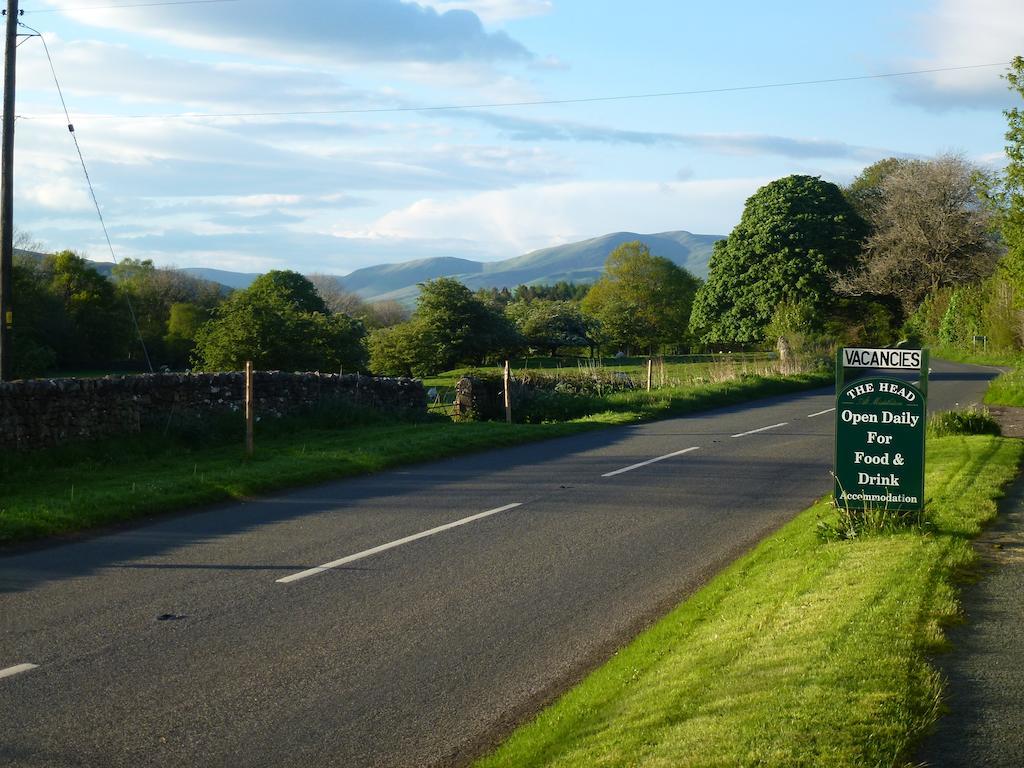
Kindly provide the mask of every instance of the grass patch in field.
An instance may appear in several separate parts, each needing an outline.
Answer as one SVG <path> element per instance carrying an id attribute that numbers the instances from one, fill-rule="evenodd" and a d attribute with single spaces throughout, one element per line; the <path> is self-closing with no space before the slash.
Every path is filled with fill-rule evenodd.
<path id="1" fill-rule="evenodd" d="M 995 499 L 1016 470 L 1024 443 L 988 436 L 932 439 L 928 451 L 929 529 L 826 543 L 816 535 L 816 522 L 836 514 L 830 503 L 820 502 L 760 544 L 507 740 L 495 753 L 479 761 L 477 768 L 561 766 L 780 766 L 905 766 L 915 743 L 937 721 L 943 682 L 926 657 L 944 646 L 942 625 L 959 615 L 953 574 L 974 561 L 970 540 L 996 514 Z"/>
<path id="2" fill-rule="evenodd" d="M 360 409 L 335 408 L 302 418 L 265 422 L 257 426 L 256 456 L 250 460 L 243 458 L 241 418 L 176 424 L 167 435 L 157 432 L 124 439 L 69 445 L 59 449 L 22 454 L 0 453 L 0 543 L 30 540 L 120 522 L 207 503 L 247 497 L 263 492 L 376 471 L 404 464 L 572 434 L 589 429 L 687 413 L 827 384 L 826 376 L 752 377 L 695 387 L 610 397 L 589 405 L 596 411 L 564 423 L 510 424 L 491 422 L 457 424 L 438 416 L 415 422 L 394 421 Z"/>
<path id="3" fill-rule="evenodd" d="M 1020 368 L 1002 374 L 991 381 L 984 399 L 987 404 L 1009 406 L 1024 407 L 1024 368 Z"/>
<path id="4" fill-rule="evenodd" d="M 760 372 L 776 357 L 769 353 L 732 353 L 724 354 L 689 355 L 654 357 L 654 386 L 678 387 L 712 375 L 714 370 L 725 370 L 739 372 Z M 510 360 L 512 374 L 517 376 L 529 371 L 542 371 L 552 373 L 560 371 L 587 371 L 597 367 L 632 376 L 637 383 L 646 383 L 647 357 L 600 358 L 596 359 L 572 357 L 533 357 Z M 503 372 L 503 366 L 462 368 L 440 373 L 423 379 L 425 386 L 438 388 L 453 387 L 459 378 L 465 375 L 481 371 L 499 375 Z"/>

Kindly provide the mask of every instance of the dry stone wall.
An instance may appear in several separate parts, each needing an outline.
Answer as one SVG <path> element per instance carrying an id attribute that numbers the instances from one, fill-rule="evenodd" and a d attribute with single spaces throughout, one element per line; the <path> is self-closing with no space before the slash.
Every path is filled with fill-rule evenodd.
<path id="1" fill-rule="evenodd" d="M 28 449 L 55 445 L 63 442 L 137 433 L 145 426 L 165 424 L 176 416 L 193 418 L 222 413 L 241 412 L 244 408 L 244 375 L 240 372 L 201 374 L 151 374 L 84 379 L 43 379 L 0 383 L 0 448 Z M 255 372 L 254 380 L 256 413 L 262 418 L 301 412 L 326 401 L 341 400 L 361 406 L 401 413 L 424 413 L 427 404 L 422 383 L 408 379 L 312 373 Z"/>

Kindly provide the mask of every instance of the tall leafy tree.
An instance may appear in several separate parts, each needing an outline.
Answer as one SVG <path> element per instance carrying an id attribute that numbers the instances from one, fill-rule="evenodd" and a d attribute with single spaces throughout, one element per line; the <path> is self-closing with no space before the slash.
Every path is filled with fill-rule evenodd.
<path id="1" fill-rule="evenodd" d="M 374 332 L 369 341 L 371 371 L 384 374 L 410 374 L 420 376 L 462 365 L 482 364 L 490 358 L 497 359 L 521 347 L 522 340 L 512 323 L 496 308 L 486 303 L 456 279 L 438 278 L 421 284 L 415 313 L 409 322 Z"/>
<path id="2" fill-rule="evenodd" d="M 247 290 L 252 295 L 260 295 L 273 296 L 289 302 L 299 312 L 325 314 L 329 311 L 324 299 L 319 293 L 315 284 L 308 278 L 295 271 L 287 270 L 272 270 L 261 275 L 252 282 Z"/>
<path id="3" fill-rule="evenodd" d="M 188 366 L 200 329 L 210 318 L 210 311 L 195 303 L 179 302 L 171 305 L 167 322 L 167 331 L 162 340 L 167 363 L 176 368 Z"/>
<path id="4" fill-rule="evenodd" d="M 197 332 L 194 360 L 198 367 L 208 370 L 239 370 L 248 359 L 261 369 L 332 371 L 342 367 L 353 371 L 365 366 L 364 328 L 361 322 L 342 314 L 329 314 L 310 282 L 297 273 L 274 271 L 260 277 L 246 289 L 235 293 L 218 308 L 212 320 Z"/>
<path id="5" fill-rule="evenodd" d="M 933 159 L 907 161 L 887 175 L 879 186 L 880 196 L 871 213 L 871 233 L 866 242 L 863 255 L 855 267 L 847 271 L 837 283 L 839 292 L 853 296 L 869 294 L 895 297 L 900 303 L 905 316 L 909 316 L 927 296 L 940 288 L 980 281 L 992 273 L 999 254 L 998 246 L 992 234 L 992 216 L 981 202 L 983 173 L 981 169 L 957 155 L 944 155 Z"/>
<path id="6" fill-rule="evenodd" d="M 43 374 L 56 366 L 57 362 L 56 346 L 64 336 L 73 330 L 62 303 L 49 290 L 48 281 L 37 262 L 27 259 L 20 259 L 16 256 L 12 271 L 13 283 L 12 291 L 14 326 L 11 336 L 13 365 L 12 369 L 14 378 L 29 378 Z"/>
<path id="7" fill-rule="evenodd" d="M 811 318 L 819 330 L 824 324 L 832 297 L 831 274 L 849 269 L 854 263 L 867 227 L 836 185 L 811 176 L 793 175 L 766 184 L 747 200 L 741 220 L 726 239 L 715 243 L 710 261 L 708 281 L 696 293 L 690 327 L 704 343 L 761 342 L 780 305 L 799 307 L 799 315 Z"/>
<path id="8" fill-rule="evenodd" d="M 60 304 L 68 327 L 51 340 L 57 353 L 57 362 L 59 367 L 103 367 L 132 354 L 137 348 L 126 304 L 117 294 L 113 284 L 101 274 L 85 259 L 71 251 L 66 250 L 46 257 L 40 267 L 48 282 L 48 290 Z"/>
<path id="9" fill-rule="evenodd" d="M 182 359 L 180 342 L 172 348 L 166 344 L 172 307 L 178 303 L 196 306 L 208 315 L 223 299 L 223 288 L 214 283 L 196 278 L 179 270 L 159 268 L 150 260 L 137 260 L 128 258 L 113 267 L 111 275 L 118 293 L 126 302 L 130 302 L 141 335 L 154 365 L 180 365 L 187 363 L 187 355 Z"/>
<path id="10" fill-rule="evenodd" d="M 509 304 L 505 310 L 506 315 L 514 322 L 519 332 L 531 348 L 547 351 L 553 357 L 560 348 L 592 347 L 593 341 L 591 337 L 592 325 L 583 314 L 578 305 L 570 301 L 563 300 L 535 299 L 531 301 L 516 301 Z"/>
<path id="11" fill-rule="evenodd" d="M 999 227 L 1007 252 L 1000 263 L 1001 270 L 1013 287 L 1019 301 L 1024 298 L 1024 110 L 1017 106 L 1004 110 L 1007 124 L 1005 151 L 1008 159 L 1005 168 L 985 192 L 987 197 L 998 216 Z M 1024 99 L 1024 57 L 1018 55 L 1012 60 L 1009 70 L 1005 76 L 1009 89 Z"/>
<path id="12" fill-rule="evenodd" d="M 637 240 L 620 245 L 608 255 L 603 276 L 590 288 L 581 304 L 583 311 L 598 321 L 602 340 L 629 349 L 652 350 L 661 345 L 674 345 L 686 343 L 691 309 L 700 280 L 668 259 L 650 254 L 649 247 Z"/>
<path id="13" fill-rule="evenodd" d="M 883 201 L 882 184 L 891 174 L 906 165 L 907 159 L 891 157 L 877 161 L 867 167 L 842 191 L 851 205 L 864 220 L 870 224 L 871 219 Z"/>

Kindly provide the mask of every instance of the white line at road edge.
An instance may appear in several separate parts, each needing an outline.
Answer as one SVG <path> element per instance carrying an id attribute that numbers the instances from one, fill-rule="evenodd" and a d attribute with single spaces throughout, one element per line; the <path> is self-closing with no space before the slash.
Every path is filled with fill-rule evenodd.
<path id="1" fill-rule="evenodd" d="M 834 407 L 815 413 L 811 414 L 806 418 L 811 418 L 830 413 L 836 410 Z"/>
<path id="2" fill-rule="evenodd" d="M 0 678 L 10 677 L 21 673 L 29 671 L 38 667 L 38 665 L 29 663 L 25 663 L 0 670 Z"/>
<path id="3" fill-rule="evenodd" d="M 600 475 L 605 478 L 610 477 L 620 474 L 657 462 L 676 456 L 691 452 L 699 449 L 699 446 L 692 447 L 671 453 L 638 463 L 607 473 Z"/>
<path id="4" fill-rule="evenodd" d="M 292 575 L 276 580 L 276 583 L 291 583 L 379 553 L 471 522 L 521 506 L 523 503 L 512 503 L 480 513 L 390 542 Z"/>
<path id="5" fill-rule="evenodd" d="M 737 438 L 742 437 L 753 434 L 777 428 L 789 424 L 787 422 L 780 423 L 764 427 L 733 435 L 730 437 Z"/>

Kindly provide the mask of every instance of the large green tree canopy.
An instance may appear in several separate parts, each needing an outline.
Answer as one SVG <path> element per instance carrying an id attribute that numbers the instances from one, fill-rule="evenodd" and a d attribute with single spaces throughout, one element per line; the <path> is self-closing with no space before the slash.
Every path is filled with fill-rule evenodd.
<path id="1" fill-rule="evenodd" d="M 416 311 L 409 322 L 375 331 L 369 340 L 371 370 L 379 374 L 421 376 L 467 364 L 482 364 L 488 357 L 499 359 L 521 346 L 522 340 L 512 324 L 499 310 L 486 304 L 459 281 L 452 278 L 438 278 L 421 284 Z"/>
<path id="2" fill-rule="evenodd" d="M 599 321 L 601 341 L 629 349 L 653 349 L 659 346 L 685 343 L 691 307 L 700 282 L 696 277 L 667 259 L 653 255 L 645 244 L 635 241 L 622 244 L 611 253 L 606 261 L 604 274 L 589 290 L 581 305 L 584 312 Z"/>
<path id="3" fill-rule="evenodd" d="M 810 317 L 824 319 L 832 297 L 831 274 L 849 269 L 857 257 L 867 227 L 836 185 L 811 176 L 793 175 L 766 184 L 747 200 L 741 220 L 726 239 L 716 243 L 710 260 L 708 280 L 697 293 L 691 318 L 691 329 L 704 343 L 761 342 L 780 304 L 802 306 Z"/>
<path id="4" fill-rule="evenodd" d="M 260 277 L 245 290 L 236 292 L 218 308 L 213 319 L 202 327 L 196 335 L 195 363 L 205 370 L 239 370 L 248 359 L 258 368 L 296 371 L 358 369 L 365 365 L 365 350 L 362 342 L 365 332 L 362 323 L 343 314 L 330 314 L 310 282 L 296 272 L 272 271 Z"/>
<path id="5" fill-rule="evenodd" d="M 1005 151 L 1007 158 L 1007 163 L 995 186 L 989 191 L 990 201 L 994 203 L 998 214 L 1001 233 L 1007 252 L 1001 263 L 1002 271 L 1016 291 L 1018 301 L 1024 301 L 1024 109 L 1016 106 L 1003 111 L 1007 124 Z M 1024 57 L 1015 56 L 1006 77 L 1009 89 L 1024 99 Z"/>
<path id="6" fill-rule="evenodd" d="M 571 301 L 536 298 L 531 300 L 519 300 L 509 303 L 505 310 L 505 314 L 514 324 L 530 348 L 546 351 L 553 357 L 559 348 L 569 348 L 590 347 L 592 343 L 590 325 L 577 304 Z"/>

